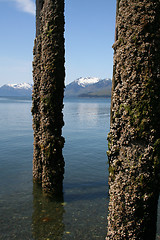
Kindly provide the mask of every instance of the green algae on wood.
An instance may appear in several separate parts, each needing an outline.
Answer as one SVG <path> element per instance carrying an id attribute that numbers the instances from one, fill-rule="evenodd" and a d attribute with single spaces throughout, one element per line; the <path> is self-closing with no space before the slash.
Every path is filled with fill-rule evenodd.
<path id="1" fill-rule="evenodd" d="M 157 206 L 159 193 L 160 179 L 160 123 L 159 119 L 160 113 L 160 37 L 160 4 L 159 0 L 129 1 L 123 0 L 117 1 L 116 32 L 115 44 L 113 44 L 114 52 L 113 84 L 112 89 L 111 114 L 111 121 L 110 132 L 108 136 L 109 145 L 108 143 L 109 174 L 110 196 L 108 222 L 108 230 L 107 239 L 111 240 L 146 239 L 155 239 L 156 231 Z"/>
<path id="2" fill-rule="evenodd" d="M 33 173 L 33 181 L 41 183 L 43 191 L 44 193 L 56 195 L 62 191 L 64 169 L 64 161 L 62 153 L 62 149 L 64 144 L 64 138 L 61 136 L 63 124 L 64 126 L 62 109 L 63 107 L 64 85 L 65 72 L 64 65 L 64 1 L 60 0 L 36 0 L 36 38 L 33 52 L 34 56 L 33 65 L 33 78 L 34 82 L 32 100 L 33 98 L 32 111 L 33 119 L 34 141 Z"/>

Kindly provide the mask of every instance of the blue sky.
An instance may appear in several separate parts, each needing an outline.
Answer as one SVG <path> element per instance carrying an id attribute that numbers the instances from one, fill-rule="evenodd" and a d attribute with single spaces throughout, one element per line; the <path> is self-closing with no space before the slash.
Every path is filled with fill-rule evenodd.
<path id="1" fill-rule="evenodd" d="M 114 42 L 115 22 L 116 0 L 80 0 L 82 1 L 74 0 L 65 0 L 65 19 L 66 23 L 65 27 L 66 63 L 66 84 L 80 77 L 96 77 L 103 78 L 112 77 L 113 54 L 112 45 Z M 32 52 L 35 35 L 35 0 L 0 0 L 0 29 L 1 33 L 0 38 L 0 86 L 4 84 L 11 83 L 32 82 Z"/>

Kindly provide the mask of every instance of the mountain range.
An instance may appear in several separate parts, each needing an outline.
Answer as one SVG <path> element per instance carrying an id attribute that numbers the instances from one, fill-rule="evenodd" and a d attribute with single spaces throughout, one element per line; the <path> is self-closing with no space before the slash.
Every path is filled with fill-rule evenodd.
<path id="1" fill-rule="evenodd" d="M 22 83 L 18 84 L 6 84 L 0 87 L 0 96 L 15 96 L 13 97 L 17 96 L 19 97 L 22 96 L 26 96 L 28 97 L 32 95 L 32 84 L 26 83 Z"/>
<path id="2" fill-rule="evenodd" d="M 84 78 L 80 78 L 72 82 L 66 86 L 65 92 L 65 96 L 68 97 L 111 97 L 111 93 L 112 83 L 111 79 L 107 78 L 108 79 L 90 78 L 92 77 Z"/>
<path id="3" fill-rule="evenodd" d="M 81 77 L 67 85 L 66 84 L 65 93 L 65 97 L 111 97 L 111 93 L 112 83 L 111 79 L 107 78 L 108 79 L 90 78 L 92 77 L 83 78 Z M 13 97 L 20 96 L 18 97 L 23 96 L 31 97 L 33 85 L 28 83 L 21 83 L 19 84 L 6 84 L 0 87 L 0 96 L 15 96 Z"/>

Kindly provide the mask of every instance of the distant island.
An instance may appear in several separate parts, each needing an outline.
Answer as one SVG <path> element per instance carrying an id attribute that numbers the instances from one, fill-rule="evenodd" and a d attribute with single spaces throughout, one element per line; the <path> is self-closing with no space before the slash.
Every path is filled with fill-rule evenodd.
<path id="1" fill-rule="evenodd" d="M 89 77 L 83 78 L 81 77 L 67 85 L 65 89 L 65 94 L 64 92 L 66 98 L 73 97 L 111 97 L 111 93 L 112 83 L 111 79 L 107 78 L 105 79 L 93 78 Z M 22 83 L 18 84 L 6 84 L 0 87 L 0 96 L 12 97 L 31 97 L 32 95 L 32 89 L 33 85 L 28 83 Z"/>

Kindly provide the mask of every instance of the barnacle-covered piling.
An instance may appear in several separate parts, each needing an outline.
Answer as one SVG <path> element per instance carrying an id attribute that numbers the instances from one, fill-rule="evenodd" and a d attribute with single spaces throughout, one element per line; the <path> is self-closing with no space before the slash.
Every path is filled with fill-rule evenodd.
<path id="1" fill-rule="evenodd" d="M 110 132 L 108 136 L 109 146 L 108 154 L 109 162 L 109 175 L 110 195 L 107 239 L 113 240 L 128 239 L 139 239 L 143 240 L 150 239 L 155 239 L 156 233 L 157 204 L 159 195 L 160 173 L 160 123 L 159 119 L 160 113 L 160 0 L 141 0 L 137 1 L 133 0 L 117 0 L 116 33 L 115 42 L 113 46 L 114 52 L 113 82 L 111 112 L 111 121 Z"/>
<path id="2" fill-rule="evenodd" d="M 65 72 L 64 65 L 65 60 L 64 59 L 64 0 L 36 0 L 36 35 L 33 53 L 34 57 L 33 64 L 33 78 L 34 82 L 32 98 L 33 100 L 32 111 L 33 119 L 34 141 L 33 173 L 33 180 L 42 184 L 43 191 L 49 194 L 56 194 L 62 191 L 64 168 L 64 161 L 62 153 L 62 149 L 64 144 L 64 139 L 62 136 L 62 128 L 64 124 L 62 111 L 63 107 L 64 85 Z"/>

